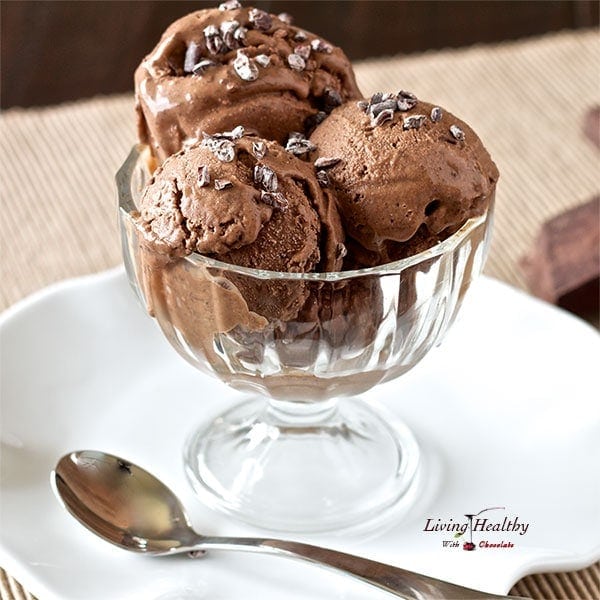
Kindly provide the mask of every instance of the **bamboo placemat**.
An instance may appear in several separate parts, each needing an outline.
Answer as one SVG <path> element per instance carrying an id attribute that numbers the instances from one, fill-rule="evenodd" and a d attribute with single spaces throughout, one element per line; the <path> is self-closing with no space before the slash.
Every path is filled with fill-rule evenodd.
<path id="1" fill-rule="evenodd" d="M 544 220 L 592 197 L 600 189 L 598 151 L 580 135 L 585 110 L 600 102 L 599 84 L 600 44 L 596 31 L 558 33 L 533 40 L 361 62 L 356 71 L 365 95 L 378 90 L 408 89 L 425 99 L 432 99 L 471 124 L 481 137 L 499 166 L 501 177 L 497 195 L 496 228 L 486 273 L 524 289 L 525 279 L 518 263 Z M 135 140 L 131 95 L 95 99 L 51 108 L 6 111 L 0 119 L 1 213 L 0 310 L 55 280 L 102 270 L 120 263 L 120 251 L 117 233 L 113 175 Z M 533 598 L 597 600 L 600 596 L 600 568 L 596 565 L 578 572 L 529 576 L 517 583 L 512 593 Z M 1 600 L 32 598 L 7 574 L 0 569 Z"/>

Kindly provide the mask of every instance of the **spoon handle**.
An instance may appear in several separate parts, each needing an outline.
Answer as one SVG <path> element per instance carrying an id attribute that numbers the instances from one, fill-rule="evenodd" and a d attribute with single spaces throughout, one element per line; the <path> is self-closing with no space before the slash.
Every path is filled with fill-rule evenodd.
<path id="1" fill-rule="evenodd" d="M 265 552 L 278 555 L 301 559 L 347 573 L 365 582 L 409 600 L 434 599 L 438 598 L 464 600 L 485 599 L 489 600 L 515 598 L 490 594 L 456 585 L 423 575 L 379 562 L 334 550 L 298 542 L 264 538 L 236 538 L 202 537 L 200 543 L 189 550 L 207 550 L 214 549 Z"/>

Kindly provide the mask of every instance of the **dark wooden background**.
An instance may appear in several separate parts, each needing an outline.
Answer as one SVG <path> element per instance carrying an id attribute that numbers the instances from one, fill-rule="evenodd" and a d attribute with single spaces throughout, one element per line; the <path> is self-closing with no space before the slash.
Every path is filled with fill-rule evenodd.
<path id="1" fill-rule="evenodd" d="M 214 6 L 219 2 L 151 1 L 66 1 L 2 0 L 0 4 L 1 16 L 1 107 L 42 105 L 132 89 L 132 74 L 139 61 L 153 47 L 168 24 L 185 13 L 208 6 Z M 258 1 L 253 4 L 274 13 L 286 11 L 294 15 L 296 24 L 320 34 L 343 47 L 351 59 L 422 51 L 433 48 L 453 47 L 518 38 L 566 28 L 598 26 L 598 3 L 593 0 L 499 1 Z"/>

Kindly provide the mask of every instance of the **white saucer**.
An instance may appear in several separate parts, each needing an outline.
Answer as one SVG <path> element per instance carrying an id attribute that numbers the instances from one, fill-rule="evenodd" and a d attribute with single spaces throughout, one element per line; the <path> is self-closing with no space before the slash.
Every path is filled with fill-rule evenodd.
<path id="1" fill-rule="evenodd" d="M 96 538 L 67 514 L 53 495 L 48 479 L 59 456 L 74 449 L 102 449 L 129 459 L 155 473 L 179 494 L 198 530 L 221 535 L 274 535 L 237 523 L 202 506 L 188 487 L 182 468 L 181 447 L 192 426 L 240 398 L 239 394 L 191 368 L 170 348 L 154 324 L 137 305 L 121 269 L 56 285 L 10 308 L 0 319 L 2 350 L 1 374 L 2 462 L 0 564 L 42 600 L 257 598 L 273 599 L 390 598 L 386 594 L 351 579 L 295 561 L 251 554 L 215 553 L 198 561 L 183 557 L 156 559 L 128 554 Z M 365 396 L 403 417 L 425 449 L 426 484 L 419 499 L 401 520 L 367 536 L 319 535 L 305 539 L 490 592 L 506 593 L 514 582 L 529 572 L 581 568 L 600 558 L 600 478 L 600 405 L 595 397 L 600 347 L 598 334 L 583 322 L 495 281 L 483 277 L 474 286 L 460 317 L 444 343 L 407 376 L 374 389 Z M 524 535 L 508 532 L 475 533 L 476 552 L 442 546 L 443 540 L 454 540 L 451 534 L 423 531 L 427 524 L 467 522 L 464 515 L 494 506 L 506 508 L 483 514 L 491 525 L 506 518 L 530 525 Z M 512 548 L 485 549 L 478 546 L 482 542 L 515 544 Z"/>

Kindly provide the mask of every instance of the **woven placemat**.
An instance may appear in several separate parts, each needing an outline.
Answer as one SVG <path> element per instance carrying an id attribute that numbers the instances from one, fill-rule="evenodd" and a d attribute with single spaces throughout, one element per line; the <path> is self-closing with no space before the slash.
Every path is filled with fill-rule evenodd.
<path id="1" fill-rule="evenodd" d="M 600 45 L 596 31 L 554 34 L 534 40 L 362 62 L 357 67 L 358 80 L 366 95 L 378 90 L 408 89 L 425 99 L 432 99 L 471 124 L 483 139 L 502 172 L 497 197 L 496 228 L 486 272 L 518 287 L 526 287 L 518 261 L 531 244 L 541 221 L 589 199 L 600 189 L 598 153 L 579 132 L 585 111 L 600 101 L 598 84 L 600 57 Z M 55 280 L 105 269 L 121 262 L 117 231 L 113 176 L 135 139 L 131 95 L 93 99 L 52 108 L 5 111 L 0 120 L 1 212 L 0 310 Z M 513 593 L 534 598 L 600 599 L 599 569 L 597 565 L 581 571 L 565 574 L 550 574 L 529 576 L 514 586 Z M 1 600 L 31 598 L 12 578 L 0 569 Z"/>

